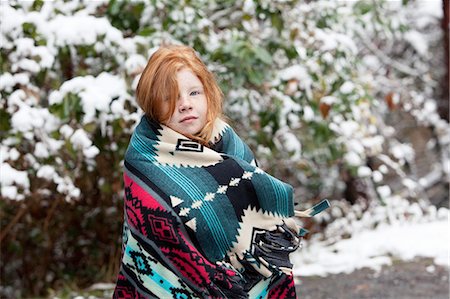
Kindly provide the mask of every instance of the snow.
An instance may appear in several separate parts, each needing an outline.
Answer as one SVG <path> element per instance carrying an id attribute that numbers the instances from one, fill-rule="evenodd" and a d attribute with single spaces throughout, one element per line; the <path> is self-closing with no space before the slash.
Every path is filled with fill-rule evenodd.
<path id="1" fill-rule="evenodd" d="M 361 158 L 358 154 L 353 151 L 348 151 L 344 156 L 344 160 L 351 166 L 360 166 L 363 162 Z"/>
<path id="2" fill-rule="evenodd" d="M 81 191 L 79 188 L 75 187 L 71 179 L 68 177 L 61 178 L 54 167 L 50 165 L 42 165 L 37 172 L 36 176 L 53 182 L 57 185 L 57 190 L 59 193 L 66 194 L 66 200 L 79 197 L 81 195 Z"/>
<path id="3" fill-rule="evenodd" d="M 255 10 L 255 6 L 254 1 L 250 0 L 244 0 L 243 9 L 242 7 L 243 12 L 250 15 L 254 15 L 256 11 Z"/>
<path id="4" fill-rule="evenodd" d="M 381 164 L 379 168 L 378 168 L 381 173 L 383 174 L 387 174 L 389 171 L 387 166 L 383 164 L 382 166 Z"/>
<path id="5" fill-rule="evenodd" d="M 399 160 L 402 161 L 402 160 L 411 161 L 414 159 L 415 153 L 413 147 L 409 144 L 400 144 L 400 143 L 391 147 L 390 150 L 394 157 Z"/>
<path id="6" fill-rule="evenodd" d="M 380 171 L 376 170 L 377 171 L 373 171 L 372 176 L 373 181 L 376 183 L 378 183 L 382 181 L 383 179 L 383 175 Z"/>
<path id="7" fill-rule="evenodd" d="M 114 289 L 116 285 L 112 283 L 95 283 L 89 287 L 89 290 L 107 290 Z"/>
<path id="8" fill-rule="evenodd" d="M 2 186 L 1 188 L 1 192 L 2 196 L 6 197 L 7 198 L 12 198 L 18 200 L 20 200 L 17 188 L 16 186 Z"/>
<path id="9" fill-rule="evenodd" d="M 430 0 L 426 1 L 417 1 L 413 3 L 416 7 L 414 16 L 416 25 L 419 28 L 423 28 L 431 24 L 431 25 L 435 23 L 436 19 L 441 20 L 443 16 L 442 1 L 436 0 Z"/>
<path id="10" fill-rule="evenodd" d="M 29 81 L 27 74 L 23 73 L 11 75 L 10 73 L 6 72 L 0 76 L 0 90 L 4 90 L 8 92 L 10 92 L 13 90 L 13 86 L 17 84 L 26 85 Z"/>
<path id="11" fill-rule="evenodd" d="M 95 146 L 90 146 L 90 147 L 83 149 L 84 156 L 89 159 L 91 159 L 93 158 L 100 153 L 100 150 Z"/>
<path id="12" fill-rule="evenodd" d="M 66 138 L 68 138 L 72 135 L 74 131 L 73 128 L 66 124 L 64 124 L 59 130 L 60 134 Z"/>
<path id="13" fill-rule="evenodd" d="M 147 63 L 147 59 L 143 56 L 138 54 L 134 54 L 127 58 L 125 62 L 125 67 L 128 74 L 140 73 L 143 70 Z"/>
<path id="14" fill-rule="evenodd" d="M 280 100 L 282 105 L 280 113 L 280 127 L 288 126 L 287 125 L 287 123 L 288 115 L 295 114 L 301 111 L 301 105 L 293 101 L 291 97 L 286 95 L 287 94 L 282 93 L 275 89 L 272 89 L 270 93 L 271 93 L 271 97 L 275 98 L 279 100 Z M 258 103 L 262 103 L 261 99 L 260 101 L 261 96 L 259 92 L 255 97 L 252 102 L 252 105 L 255 106 Z M 290 124 L 291 127 L 295 127 L 295 124 Z M 297 139 L 295 136 L 293 138 Z M 255 105 L 253 103 L 255 101 Z"/>
<path id="15" fill-rule="evenodd" d="M 35 144 L 35 148 L 34 155 L 39 158 L 46 158 L 50 155 L 48 150 L 46 146 L 42 142 L 38 142 Z"/>
<path id="16" fill-rule="evenodd" d="M 58 126 L 60 121 L 52 114 L 45 108 L 32 108 L 28 106 L 22 104 L 19 110 L 12 115 L 11 122 L 12 127 L 18 131 L 25 133 L 34 129 L 42 129 L 47 132 L 51 132 L 55 130 Z M 10 101 L 12 97 L 11 95 Z"/>
<path id="17" fill-rule="evenodd" d="M 49 98 L 49 102 L 51 105 L 61 103 L 66 95 L 70 93 L 78 95 L 81 99 L 83 110 L 85 114 L 83 120 L 84 123 L 88 123 L 96 119 L 96 111 L 105 112 L 109 112 L 111 101 L 116 98 L 128 98 L 126 84 L 123 78 L 104 72 L 95 77 L 91 76 L 79 76 L 65 82 L 61 85 L 60 89 L 51 93 Z"/>
<path id="18" fill-rule="evenodd" d="M 384 137 L 379 135 L 377 136 L 367 137 L 362 139 L 361 142 L 362 144 L 366 149 L 367 150 L 373 154 L 375 153 L 379 153 L 382 151 L 382 147 L 384 142 Z"/>
<path id="19" fill-rule="evenodd" d="M 348 141 L 347 142 L 348 149 L 349 149 L 360 155 L 364 153 L 364 147 L 360 141 L 361 140 L 354 139 L 352 139 Z"/>
<path id="20" fill-rule="evenodd" d="M 314 113 L 313 109 L 309 106 L 304 106 L 303 109 L 303 119 L 306 121 L 310 121 L 314 120 Z"/>
<path id="21" fill-rule="evenodd" d="M 292 79 L 294 79 L 300 81 L 300 82 L 305 81 L 311 81 L 311 79 L 307 71 L 303 66 L 299 65 L 294 65 L 280 71 L 279 74 L 279 78 L 284 81 L 288 81 Z"/>
<path id="22" fill-rule="evenodd" d="M 392 225 L 384 224 L 373 230 L 367 230 L 356 233 L 349 239 L 342 240 L 332 245 L 327 245 L 325 241 L 312 242 L 293 255 L 294 274 L 301 276 L 324 276 L 337 273 L 349 273 L 357 269 L 368 267 L 378 271 L 382 265 L 391 265 L 397 259 L 408 261 L 416 257 L 423 257 L 432 258 L 436 264 L 450 267 L 449 260 L 449 215 L 447 209 L 445 218 L 423 223 L 405 223 Z"/>
<path id="23" fill-rule="evenodd" d="M 44 178 L 49 179 L 54 177 L 58 175 L 56 173 L 55 168 L 49 165 L 44 165 L 38 170 L 36 175 L 40 178 Z"/>
<path id="24" fill-rule="evenodd" d="M 2 186 L 9 186 L 15 184 L 19 185 L 27 189 L 29 188 L 30 184 L 30 182 L 26 171 L 21 171 L 17 170 L 12 167 L 7 163 L 1 163 L 0 165 L 1 173 L 0 178 L 0 182 Z"/>
<path id="25" fill-rule="evenodd" d="M 0 28 L 1 35 L 4 36 L 6 32 L 13 37 L 17 37 L 21 34 L 22 30 L 21 25 L 24 19 L 23 15 L 8 5 L 2 5 L 0 11 L 0 19 L 2 22 Z M 3 42 L 2 47 L 6 46 Z"/>
<path id="26" fill-rule="evenodd" d="M 325 52 L 330 51 L 336 50 L 337 48 L 341 50 L 348 51 L 353 54 L 355 54 L 359 51 L 353 40 L 346 35 L 341 33 L 333 32 L 328 29 L 323 30 L 316 28 L 315 33 L 315 40 L 322 42 L 321 50 Z"/>
<path id="27" fill-rule="evenodd" d="M 435 102 L 431 101 L 426 101 L 424 104 L 423 109 L 425 114 L 430 114 L 436 111 L 437 107 L 437 104 Z"/>
<path id="28" fill-rule="evenodd" d="M 334 60 L 333 56 L 329 52 L 325 52 L 322 56 L 322 60 L 327 63 L 330 64 L 332 64 Z"/>
<path id="29" fill-rule="evenodd" d="M 58 176 L 54 178 L 54 182 L 58 184 L 57 189 L 58 192 L 63 194 L 67 194 L 69 199 L 70 198 L 76 198 L 80 196 L 81 194 L 81 190 L 73 185 L 73 183 L 69 177 L 62 178 Z"/>
<path id="30" fill-rule="evenodd" d="M 374 55 L 365 55 L 362 59 L 363 63 L 370 68 L 375 69 L 380 67 L 380 62 L 378 58 Z"/>
<path id="31" fill-rule="evenodd" d="M 77 129 L 74 133 L 70 138 L 70 140 L 74 146 L 75 149 L 84 149 L 90 147 L 92 144 L 92 142 L 86 133 L 83 129 Z"/>
<path id="32" fill-rule="evenodd" d="M 301 154 L 301 150 L 302 148 L 301 144 L 293 133 L 289 131 L 287 127 L 285 127 L 277 131 L 275 135 L 274 142 L 278 149 L 284 152 L 290 153 L 291 155 L 291 159 L 295 161 L 295 160 L 300 158 Z"/>
<path id="33" fill-rule="evenodd" d="M 122 34 L 119 30 L 112 26 L 106 18 L 96 18 L 92 16 L 63 16 L 59 15 L 48 22 L 44 27 L 40 27 L 40 31 L 45 32 L 48 37 L 54 36 L 55 40 L 55 44 L 62 47 L 66 45 L 80 45 L 89 44 L 94 45 L 98 37 L 104 35 L 106 40 L 113 41 L 119 44 L 122 40 Z"/>
<path id="34" fill-rule="evenodd" d="M 369 167 L 365 166 L 359 166 L 357 172 L 359 177 L 369 177 L 372 173 L 371 169 Z"/>
<path id="35" fill-rule="evenodd" d="M 383 185 L 385 186 L 380 186 L 376 188 L 377 191 L 382 198 L 386 198 L 390 196 L 392 193 L 392 192 L 389 186 Z"/>
<path id="36" fill-rule="evenodd" d="M 12 87 L 13 87 L 15 83 L 12 75 L 11 74 L 7 72 L 1 75 L 0 76 L 0 90 L 5 90 L 9 92 L 12 91 Z"/>
<path id="37" fill-rule="evenodd" d="M 9 156 L 10 160 L 14 161 L 18 159 L 20 156 L 20 154 L 18 150 L 14 148 L 11 148 L 9 151 Z"/>
<path id="38" fill-rule="evenodd" d="M 189 24 L 193 22 L 195 17 L 196 12 L 195 11 L 192 7 L 188 7 L 188 6 L 184 8 L 185 20 L 185 22 Z"/>
<path id="39" fill-rule="evenodd" d="M 406 178 L 402 180 L 402 184 L 408 188 L 408 189 L 413 190 L 416 188 L 417 188 L 417 183 L 412 180 L 413 179 Z"/>
<path id="40" fill-rule="evenodd" d="M 16 49 L 15 54 L 19 56 L 27 56 L 31 54 L 31 50 L 34 46 L 34 40 L 30 38 L 26 37 L 27 38 L 20 38 L 16 40 L 15 41 Z"/>
<path id="41" fill-rule="evenodd" d="M 50 49 L 44 46 L 34 46 L 34 40 L 27 38 L 20 38 L 14 41 L 14 43 L 16 46 L 16 50 L 11 56 L 13 60 L 17 60 L 20 58 L 29 57 L 35 59 L 37 58 L 37 61 L 31 60 L 34 62 L 40 67 L 45 68 L 51 68 L 55 60 L 54 53 L 52 53 Z"/>
<path id="42" fill-rule="evenodd" d="M 20 70 L 28 71 L 32 73 L 37 73 L 40 71 L 40 67 L 38 63 L 33 60 L 29 59 L 23 59 L 18 62 L 19 63 L 15 63 L 11 66 L 11 70 L 16 73 L 19 69 Z"/>
<path id="43" fill-rule="evenodd" d="M 321 103 L 325 103 L 326 104 L 331 105 L 340 101 L 335 97 L 333 96 L 324 96 L 326 97 L 322 97 L 320 101 Z"/>
<path id="44" fill-rule="evenodd" d="M 348 137 L 354 136 L 357 133 L 358 129 L 360 126 L 356 121 L 348 120 L 347 121 L 343 121 L 340 125 L 341 129 L 341 134 Z"/>
<path id="45" fill-rule="evenodd" d="M 418 53 L 419 54 L 423 56 L 427 55 L 428 51 L 428 43 L 426 38 L 420 32 L 413 30 L 406 32 L 404 37 L 414 48 Z"/>
<path id="46" fill-rule="evenodd" d="M 353 91 L 355 87 L 353 83 L 352 82 L 346 81 L 340 88 L 340 92 L 344 94 L 348 94 L 352 92 Z"/>

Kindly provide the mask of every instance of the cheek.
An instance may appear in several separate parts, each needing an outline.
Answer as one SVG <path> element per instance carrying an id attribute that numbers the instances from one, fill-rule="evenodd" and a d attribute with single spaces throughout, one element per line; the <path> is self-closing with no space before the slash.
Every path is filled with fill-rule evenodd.
<path id="1" fill-rule="evenodd" d="M 205 97 L 202 104 L 202 108 L 203 114 L 205 118 L 207 117 L 208 109 L 208 103 Z"/>

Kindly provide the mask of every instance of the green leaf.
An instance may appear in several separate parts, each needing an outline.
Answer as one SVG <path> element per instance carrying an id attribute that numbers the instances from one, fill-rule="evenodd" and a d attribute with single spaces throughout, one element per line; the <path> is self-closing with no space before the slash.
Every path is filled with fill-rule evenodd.
<path id="1" fill-rule="evenodd" d="M 83 128 L 86 132 L 90 133 L 94 133 L 95 132 L 97 128 L 97 124 L 95 122 L 91 122 L 89 123 L 84 125 Z"/>
<path id="2" fill-rule="evenodd" d="M 137 2 L 123 1 L 111 0 L 108 4 L 106 16 L 110 19 L 112 25 L 117 28 L 123 31 L 127 31 L 126 34 L 134 33 L 139 32 L 140 20 L 144 6 L 144 2 Z"/>
<path id="3" fill-rule="evenodd" d="M 33 38 L 33 39 L 36 38 L 37 34 L 36 32 L 36 28 L 35 24 L 27 22 L 24 22 L 22 25 L 22 29 L 25 36 Z"/>
<path id="4" fill-rule="evenodd" d="M 272 25 L 279 31 L 277 32 L 281 32 L 284 26 L 282 18 L 281 13 L 273 13 L 275 14 L 271 14 L 271 19 Z"/>
<path id="5" fill-rule="evenodd" d="M 108 6 L 108 10 L 109 14 L 114 16 L 118 15 L 121 10 L 123 3 L 120 2 L 115 0 L 110 0 Z"/>
<path id="6" fill-rule="evenodd" d="M 266 64 L 271 65 L 273 61 L 271 56 L 269 52 L 263 48 L 261 47 L 255 47 L 254 50 L 254 52 L 259 59 Z"/>
<path id="7" fill-rule="evenodd" d="M 247 68 L 248 77 L 251 83 L 252 83 L 256 85 L 261 85 L 264 81 L 264 76 L 262 72 L 255 71 L 255 70 L 249 67 L 250 68 Z"/>
<path id="8" fill-rule="evenodd" d="M 32 9 L 34 11 L 40 11 L 44 3 L 44 1 L 42 0 L 36 0 L 33 2 Z"/>
<path id="9" fill-rule="evenodd" d="M 145 27 L 140 30 L 139 30 L 137 34 L 141 36 L 149 36 L 156 32 L 156 29 L 151 27 Z"/>
<path id="10" fill-rule="evenodd" d="M 11 126 L 10 121 L 11 117 L 4 109 L 0 109 L 0 131 L 2 132 L 0 136 L 3 138 L 5 136 L 1 136 L 10 130 L 11 128 Z"/>
<path id="11" fill-rule="evenodd" d="M 359 14 L 363 15 L 369 12 L 373 9 L 373 5 L 371 2 L 365 1 L 358 1 L 354 6 L 354 11 Z"/>

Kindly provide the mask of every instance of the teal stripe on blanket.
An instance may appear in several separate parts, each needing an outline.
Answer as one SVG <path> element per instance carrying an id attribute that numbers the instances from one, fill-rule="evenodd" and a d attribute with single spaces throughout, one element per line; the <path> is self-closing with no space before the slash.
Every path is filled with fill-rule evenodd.
<path id="1" fill-rule="evenodd" d="M 254 159 L 253 155 L 251 151 L 246 144 L 242 142 L 231 127 L 227 127 L 225 131 L 223 137 L 223 144 L 227 147 L 224 148 L 224 152 L 231 156 L 235 158 L 239 158 L 249 163 Z"/>
<path id="2" fill-rule="evenodd" d="M 317 214 L 330 207 L 330 204 L 328 200 L 326 198 L 319 203 L 311 208 L 312 211 L 311 211 L 310 215 L 313 216 Z"/>
<path id="3" fill-rule="evenodd" d="M 151 162 L 157 161 L 155 160 L 156 153 L 155 149 L 153 145 L 145 142 L 139 135 L 135 134 L 134 134 L 130 140 L 130 144 L 132 147 L 134 149 L 148 160 Z"/>
<path id="4" fill-rule="evenodd" d="M 269 285 L 271 280 L 270 278 L 265 278 L 267 279 L 263 279 L 250 290 L 249 294 L 249 298 L 262 299 L 266 299 L 268 294 Z"/>
<path id="5" fill-rule="evenodd" d="M 206 222 L 214 238 L 214 240 L 218 247 L 219 253 L 222 257 L 226 253 L 231 243 L 227 236 L 220 219 L 214 209 L 209 202 L 202 200 L 206 192 L 199 189 L 202 184 L 196 184 L 188 177 L 182 173 L 177 169 L 173 167 L 168 167 L 161 165 L 157 167 L 167 174 L 167 176 L 171 178 L 175 181 L 179 182 L 178 187 L 184 191 L 185 193 L 189 195 L 191 203 L 195 200 L 199 200 L 203 202 L 199 210 Z"/>
<path id="6" fill-rule="evenodd" d="M 275 198 L 282 199 L 288 199 L 288 194 L 285 188 L 282 188 L 282 185 L 278 182 L 273 181 L 275 180 L 270 180 L 271 183 L 276 194 Z M 287 200 L 278 200 L 276 201 L 277 209 L 275 210 L 279 211 L 283 215 L 288 215 L 288 213 Z"/>
<path id="7" fill-rule="evenodd" d="M 258 179 L 252 180 L 254 185 L 262 208 L 267 211 L 273 212 L 281 216 L 286 217 L 293 215 L 292 188 L 288 185 L 281 182 L 265 174 L 263 175 L 254 174 L 254 176 L 258 176 Z"/>

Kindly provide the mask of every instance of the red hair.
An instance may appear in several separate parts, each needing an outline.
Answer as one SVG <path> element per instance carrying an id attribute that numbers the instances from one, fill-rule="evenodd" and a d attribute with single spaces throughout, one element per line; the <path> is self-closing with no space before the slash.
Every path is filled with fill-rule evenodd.
<path id="1" fill-rule="evenodd" d="M 223 95 L 213 75 L 191 47 L 178 45 L 161 46 L 150 58 L 140 78 L 136 92 L 137 102 L 146 114 L 150 118 L 163 124 L 169 120 L 176 108 L 176 103 L 179 96 L 179 92 L 177 80 L 177 72 L 184 68 L 190 69 L 199 79 L 202 83 L 207 101 L 207 119 L 205 127 L 195 136 L 188 136 L 204 144 L 208 143 L 212 134 L 215 119 L 222 116 L 222 101 Z M 169 101 L 169 111 L 163 115 L 162 103 L 166 100 Z"/>

